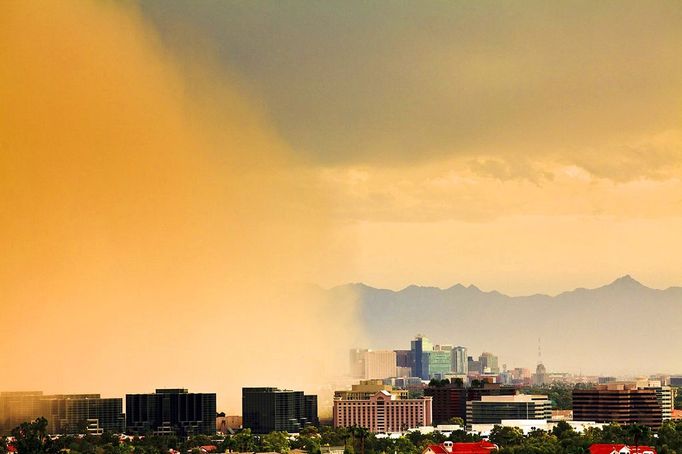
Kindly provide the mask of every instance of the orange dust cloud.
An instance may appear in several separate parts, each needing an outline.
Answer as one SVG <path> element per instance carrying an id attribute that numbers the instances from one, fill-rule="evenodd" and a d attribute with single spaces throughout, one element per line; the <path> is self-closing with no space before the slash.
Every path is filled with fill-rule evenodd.
<path id="1" fill-rule="evenodd" d="M 3 331 L 0 356 L 5 372 L 0 379 L 0 390 L 42 389 L 48 392 L 100 392 L 105 395 L 152 391 L 155 387 L 180 386 L 218 394 L 219 408 L 239 413 L 240 386 L 257 385 L 293 386 L 311 390 L 345 372 L 346 349 L 356 336 L 353 313 L 335 310 L 314 290 L 291 284 L 321 281 L 330 269 L 344 266 L 338 252 L 331 261 L 327 249 L 335 234 L 328 219 L 329 188 L 294 159 L 256 104 L 208 64 L 185 65 L 163 48 L 133 5 L 110 2 L 4 2 L 0 22 L 0 312 Z"/>

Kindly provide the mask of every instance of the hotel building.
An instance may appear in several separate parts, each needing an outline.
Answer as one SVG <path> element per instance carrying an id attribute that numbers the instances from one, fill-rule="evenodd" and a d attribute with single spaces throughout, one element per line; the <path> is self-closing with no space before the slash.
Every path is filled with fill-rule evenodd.
<path id="1" fill-rule="evenodd" d="M 371 383 L 360 384 L 362 385 L 355 385 L 351 391 L 336 391 L 333 406 L 333 417 L 334 427 L 347 427 L 356 426 L 363 427 L 374 433 L 400 432 L 411 429 L 432 424 L 432 397 L 426 397 L 411 399 L 407 398 L 403 390 L 395 390 L 389 385 L 382 385 Z M 370 395 L 368 388 L 371 387 L 376 389 Z"/>

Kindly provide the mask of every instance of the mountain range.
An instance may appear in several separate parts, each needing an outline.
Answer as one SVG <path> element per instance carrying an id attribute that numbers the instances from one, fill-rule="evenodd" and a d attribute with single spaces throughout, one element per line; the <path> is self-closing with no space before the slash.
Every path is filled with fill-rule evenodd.
<path id="1" fill-rule="evenodd" d="M 343 285 L 327 291 L 342 304 L 348 304 L 342 295 L 353 294 L 359 321 L 365 336 L 361 342 L 370 348 L 408 349 L 410 340 L 419 332 L 437 343 L 467 346 L 470 355 L 476 357 L 484 350 L 500 355 L 500 363 L 512 367 L 533 367 L 541 360 L 550 371 L 582 372 L 592 374 L 635 374 L 682 371 L 682 287 L 672 287 L 662 290 L 647 287 L 627 274 L 604 286 L 591 289 L 579 288 L 553 296 L 538 294 L 527 296 L 509 296 L 496 291 L 483 291 L 475 286 L 455 285 L 445 289 L 412 285 L 398 291 L 374 288 L 360 283 Z"/>

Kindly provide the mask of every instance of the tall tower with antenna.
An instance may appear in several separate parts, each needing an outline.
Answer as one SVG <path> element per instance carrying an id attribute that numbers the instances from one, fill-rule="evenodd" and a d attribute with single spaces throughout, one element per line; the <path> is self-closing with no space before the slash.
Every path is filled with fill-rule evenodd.
<path id="1" fill-rule="evenodd" d="M 536 372 L 533 377 L 533 384 L 537 386 L 543 386 L 546 382 L 547 378 L 546 377 L 546 369 L 542 361 L 541 338 L 538 338 L 538 360 L 536 368 Z"/>

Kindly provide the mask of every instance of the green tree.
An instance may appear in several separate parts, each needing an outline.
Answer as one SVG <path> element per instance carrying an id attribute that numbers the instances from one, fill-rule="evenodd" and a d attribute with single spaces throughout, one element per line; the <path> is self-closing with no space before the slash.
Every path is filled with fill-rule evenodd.
<path id="1" fill-rule="evenodd" d="M 623 429 L 619 424 L 615 423 L 610 424 L 606 425 L 601 429 L 601 439 L 597 442 L 602 443 L 619 443 L 625 441 L 626 435 Z"/>
<path id="2" fill-rule="evenodd" d="M 363 427 L 355 426 L 353 429 L 353 440 L 359 439 L 360 443 L 360 450 L 361 454 L 365 454 L 365 443 L 370 434 L 369 430 Z"/>
<path id="3" fill-rule="evenodd" d="M 355 449 L 354 451 L 353 443 L 346 443 L 345 447 L 344 448 L 344 454 L 355 454 Z"/>
<path id="4" fill-rule="evenodd" d="M 305 450 L 306 451 L 311 454 L 319 454 L 321 450 L 321 437 L 314 435 L 304 435 L 300 434 L 291 445 L 291 447 Z"/>
<path id="5" fill-rule="evenodd" d="M 345 445 L 347 441 L 350 436 L 348 429 L 344 427 L 340 427 L 336 428 L 329 426 L 323 426 L 319 428 L 320 440 L 321 445 L 338 446 Z"/>
<path id="6" fill-rule="evenodd" d="M 453 417 L 448 420 L 448 424 L 455 425 L 464 426 L 464 420 L 460 417 Z"/>
<path id="7" fill-rule="evenodd" d="M 568 422 L 562 420 L 558 422 L 556 426 L 552 429 L 552 433 L 559 438 L 563 438 L 570 437 L 576 434 L 575 430 L 572 427 Z"/>
<path id="8" fill-rule="evenodd" d="M 626 440 L 628 443 L 637 447 L 641 445 L 648 445 L 652 443 L 652 435 L 651 430 L 649 427 L 637 424 L 626 426 L 624 430 L 626 434 Z"/>
<path id="9" fill-rule="evenodd" d="M 290 449 L 289 434 L 285 432 L 274 431 L 266 435 L 262 438 L 262 447 L 264 451 L 272 451 L 280 453 L 288 453 Z"/>
<path id="10" fill-rule="evenodd" d="M 669 450 L 682 452 L 682 423 L 675 421 L 665 421 L 658 432 L 657 444 L 663 448 L 664 446 Z"/>
<path id="11" fill-rule="evenodd" d="M 517 427 L 502 426 L 496 425 L 492 429 L 489 437 L 490 441 L 502 447 L 515 446 L 521 445 L 524 439 L 524 435 L 521 429 Z"/>
<path id="12" fill-rule="evenodd" d="M 232 445 L 231 448 L 237 450 L 241 452 L 255 452 L 258 448 L 258 444 L 256 439 L 251 432 L 251 430 L 247 428 L 242 430 L 233 436 L 231 438 Z"/>
<path id="13" fill-rule="evenodd" d="M 467 433 L 465 430 L 457 430 L 452 432 L 448 438 L 448 440 L 455 442 L 476 442 L 481 440 L 481 436 Z"/>
<path id="14" fill-rule="evenodd" d="M 407 438 L 403 436 L 396 440 L 394 444 L 394 452 L 402 454 L 417 454 L 420 452 L 414 444 Z"/>
<path id="15" fill-rule="evenodd" d="M 51 447 L 52 444 L 50 439 L 47 435 L 47 426 L 48 422 L 45 418 L 41 417 L 32 422 L 25 422 L 20 425 L 11 431 L 11 433 L 15 440 L 12 444 L 16 449 L 19 454 L 39 454 L 52 452 Z"/>
<path id="16" fill-rule="evenodd" d="M 318 436 L 320 433 L 317 427 L 313 425 L 307 425 L 300 430 L 299 435 L 306 436 Z"/>

